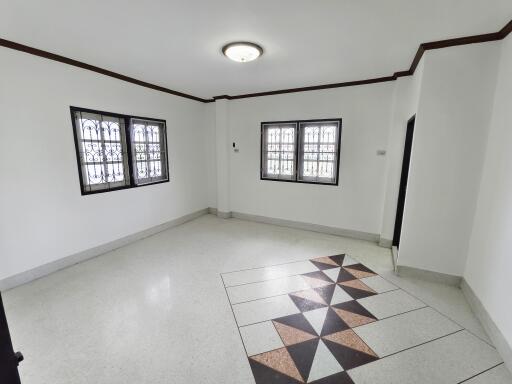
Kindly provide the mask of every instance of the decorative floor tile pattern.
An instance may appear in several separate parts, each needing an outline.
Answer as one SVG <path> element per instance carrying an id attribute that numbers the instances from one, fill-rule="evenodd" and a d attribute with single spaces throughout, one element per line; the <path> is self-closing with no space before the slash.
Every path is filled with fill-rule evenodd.
<path id="1" fill-rule="evenodd" d="M 361 384 L 369 377 L 377 377 L 382 366 L 384 378 L 394 373 L 386 371 L 388 358 L 391 364 L 403 354 L 413 362 L 417 347 L 419 355 L 430 342 L 455 335 L 464 329 L 450 320 L 384 279 L 362 264 L 344 254 L 314 258 L 309 261 L 228 273 L 222 275 L 255 380 L 257 384 L 281 384 L 304 383 L 327 384 Z M 496 356 L 488 357 L 494 364 L 500 359 Z"/>

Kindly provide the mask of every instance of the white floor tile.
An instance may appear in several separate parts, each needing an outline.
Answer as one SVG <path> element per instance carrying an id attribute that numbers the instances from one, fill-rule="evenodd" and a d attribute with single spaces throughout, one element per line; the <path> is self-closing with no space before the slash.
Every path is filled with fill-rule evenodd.
<path id="1" fill-rule="evenodd" d="M 290 276 L 277 279 L 254 283 L 230 287 L 227 288 L 227 293 L 232 304 L 274 296 L 280 295 L 303 290 L 309 289 L 309 286 L 303 278 L 297 275 L 298 276 Z"/>
<path id="2" fill-rule="evenodd" d="M 300 312 L 288 295 L 282 295 L 233 305 L 233 310 L 239 327 L 243 326 L 293 314 Z"/>
<path id="3" fill-rule="evenodd" d="M 321 308 L 303 313 L 303 314 L 309 322 L 318 335 L 320 335 L 322 330 L 327 313 L 328 309 L 327 307 L 323 307 L 325 308 Z"/>
<path id="4" fill-rule="evenodd" d="M 388 318 L 383 320 L 358 327 L 353 329 L 380 358 L 452 333 L 461 330 L 462 328 L 430 307 L 426 307 L 417 310 Z"/>
<path id="5" fill-rule="evenodd" d="M 246 326 L 239 329 L 248 355 L 250 356 L 284 347 L 284 344 L 271 321 L 264 322 Z"/>
<path id="6" fill-rule="evenodd" d="M 501 359 L 494 348 L 465 330 L 445 337 L 353 369 L 348 372 L 355 384 L 456 384 L 500 363 Z"/>
<path id="7" fill-rule="evenodd" d="M 331 305 L 339 304 L 344 302 L 351 301 L 354 299 L 347 293 L 337 285 L 336 285 L 331 301 Z"/>
<path id="8" fill-rule="evenodd" d="M 308 378 L 307 382 L 311 382 L 343 371 L 343 369 L 325 345 L 322 340 L 320 340 L 317 349 L 312 365 Z"/>
<path id="9" fill-rule="evenodd" d="M 425 304 L 402 290 L 396 290 L 364 298 L 357 301 L 376 317 L 376 318 L 381 319 L 424 307 L 425 307 Z"/>
<path id="10" fill-rule="evenodd" d="M 360 263 L 359 262 L 346 255 L 343 261 L 342 266 L 346 266 L 356 264 Z"/>
<path id="11" fill-rule="evenodd" d="M 397 276 L 392 271 L 382 273 L 385 278 L 411 294 L 417 297 L 428 305 L 436 309 L 476 335 L 491 344 L 493 343 L 488 336 L 466 300 L 460 288 L 452 286 L 406 277 Z"/>
<path id="12" fill-rule="evenodd" d="M 382 293 L 398 289 L 398 287 L 391 283 L 386 280 L 377 274 L 376 276 L 373 276 L 361 279 L 362 282 L 371 288 L 376 292 L 378 293 Z"/>
<path id="13" fill-rule="evenodd" d="M 477 376 L 463 383 L 465 384 L 512 384 L 512 375 L 505 365 L 502 364 Z"/>
<path id="14" fill-rule="evenodd" d="M 301 261 L 299 262 L 294 262 L 280 265 L 233 272 L 223 274 L 223 279 L 226 287 L 274 279 L 289 276 L 312 272 L 320 270 L 309 261 Z"/>
<path id="15" fill-rule="evenodd" d="M 337 267 L 339 268 L 335 268 L 324 270 L 323 273 L 327 275 L 332 281 L 337 282 L 338 276 L 341 268 Z"/>

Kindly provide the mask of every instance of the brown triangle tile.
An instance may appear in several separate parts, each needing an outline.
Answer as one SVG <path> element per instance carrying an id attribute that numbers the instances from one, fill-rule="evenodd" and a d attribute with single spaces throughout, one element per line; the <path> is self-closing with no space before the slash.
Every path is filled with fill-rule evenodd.
<path id="1" fill-rule="evenodd" d="M 345 302 L 342 303 L 333 305 L 333 308 L 336 308 L 340 309 L 361 315 L 367 317 L 374 319 L 376 319 L 375 316 L 355 300 L 351 301 Z"/>
<path id="2" fill-rule="evenodd" d="M 331 265 L 336 267 L 340 266 L 337 263 L 330 258 L 328 257 L 319 257 L 311 260 L 314 261 L 324 264 Z"/>
<path id="3" fill-rule="evenodd" d="M 275 350 L 250 357 L 253 360 L 274 370 L 290 377 L 300 382 L 304 382 L 291 356 L 286 348 L 281 348 Z"/>
<path id="4" fill-rule="evenodd" d="M 333 284 L 334 283 L 330 282 L 312 277 L 303 275 L 302 277 L 303 277 L 306 282 L 311 288 L 315 288 L 322 287 Z"/>
<path id="5" fill-rule="evenodd" d="M 342 331 L 322 337 L 325 339 L 352 349 L 356 351 L 362 352 L 368 355 L 376 357 L 378 356 L 375 353 L 353 330 L 350 329 Z"/>
<path id="6" fill-rule="evenodd" d="M 317 338 L 317 336 L 287 325 L 279 323 L 274 321 L 273 323 L 283 342 L 285 346 L 288 346 L 307 341 Z"/>
<path id="7" fill-rule="evenodd" d="M 373 271 L 366 267 L 362 264 L 353 264 L 353 265 L 342 267 L 346 270 L 358 279 L 377 275 Z"/>
<path id="8" fill-rule="evenodd" d="M 323 298 L 314 290 L 310 289 L 311 290 L 306 290 L 302 291 L 294 292 L 289 295 L 291 295 L 315 302 L 320 304 L 327 305 L 327 304 Z"/>
<path id="9" fill-rule="evenodd" d="M 332 308 L 335 312 L 346 324 L 352 328 L 366 324 L 376 321 L 375 319 L 345 310 L 333 307 Z"/>
<path id="10" fill-rule="evenodd" d="M 345 286 L 365 291 L 372 293 L 376 293 L 375 291 L 363 283 L 359 280 L 355 279 L 356 280 L 345 281 L 338 284 Z"/>

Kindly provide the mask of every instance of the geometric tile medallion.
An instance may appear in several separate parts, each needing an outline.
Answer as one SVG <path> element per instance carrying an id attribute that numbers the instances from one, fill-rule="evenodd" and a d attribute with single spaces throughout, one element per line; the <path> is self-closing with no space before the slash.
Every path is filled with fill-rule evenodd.
<path id="1" fill-rule="evenodd" d="M 310 259 L 311 268 L 305 268 L 309 272 L 298 274 L 295 265 L 291 264 L 289 272 L 286 265 L 276 266 L 276 273 L 269 267 L 265 267 L 265 272 L 261 277 L 268 276 L 269 282 L 278 271 L 280 282 L 254 287 L 272 287 L 277 283 L 280 294 L 289 287 L 289 292 L 276 296 L 274 288 L 268 291 L 270 298 L 231 303 L 253 375 L 257 384 L 313 383 L 318 384 L 354 384 L 350 376 L 350 370 L 360 370 L 366 365 L 379 360 L 377 353 L 372 349 L 371 344 L 382 349 L 382 337 L 372 338 L 371 330 L 364 332 L 366 343 L 357 333 L 357 327 L 368 328 L 379 319 L 366 307 L 375 307 L 374 303 L 368 301 L 373 296 L 383 294 L 380 305 L 385 305 L 387 298 L 391 300 L 401 295 L 390 295 L 390 291 L 403 292 L 362 264 L 343 254 Z M 252 276 L 258 272 L 239 271 L 228 274 L 228 291 L 234 281 L 241 285 L 259 284 Z M 305 282 L 299 291 L 293 291 L 298 278 Z M 265 309 L 267 304 L 283 303 L 281 307 Z M 440 330 L 432 330 L 432 339 L 440 337 Z M 401 307 L 397 307 L 396 316 L 402 316 Z M 421 340 L 428 339 L 428 335 L 422 335 Z M 453 332 L 453 326 L 445 332 Z M 286 284 L 293 279 L 294 284 Z M 285 276 L 287 272 L 290 279 Z"/>
<path id="2" fill-rule="evenodd" d="M 252 325 L 240 327 L 246 347 L 250 365 L 257 384 L 288 383 L 353 383 L 345 371 L 379 359 L 376 354 L 351 328 L 377 321 L 375 317 L 355 300 L 378 294 L 359 279 L 377 275 L 373 271 L 349 258 L 345 259 L 345 255 L 340 255 L 321 257 L 310 260 L 317 270 L 299 275 L 310 288 L 286 294 L 296 306 L 299 312 L 261 322 L 261 317 L 254 317 L 259 321 Z M 279 347 L 255 355 L 251 352 L 262 350 L 262 340 L 270 339 L 276 332 L 281 339 L 283 345 L 273 344 Z M 234 303 L 232 307 L 236 308 L 239 303 Z M 271 323 L 275 329 L 268 329 Z M 245 336 L 250 333 L 251 337 Z"/>

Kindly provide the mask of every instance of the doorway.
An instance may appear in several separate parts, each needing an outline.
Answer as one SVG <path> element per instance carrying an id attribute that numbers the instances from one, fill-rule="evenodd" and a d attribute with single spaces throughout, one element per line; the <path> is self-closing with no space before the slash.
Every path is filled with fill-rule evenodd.
<path id="1" fill-rule="evenodd" d="M 7 322 L 3 306 L 2 297 L 0 293 L 0 382 L 3 384 L 20 384 L 20 378 L 18 372 L 18 364 L 23 358 L 20 352 L 14 353 L 12 344 L 7 324 Z"/>
<path id="2" fill-rule="evenodd" d="M 399 249 L 400 240 L 402 228 L 403 217 L 406 195 L 409 171 L 410 162 L 415 122 L 415 115 L 409 119 L 407 126 L 405 142 L 401 175 L 395 223 L 393 241 L 392 245 L 395 246 Z"/>

